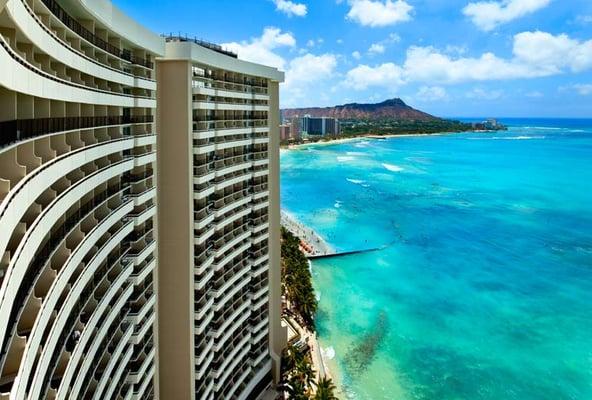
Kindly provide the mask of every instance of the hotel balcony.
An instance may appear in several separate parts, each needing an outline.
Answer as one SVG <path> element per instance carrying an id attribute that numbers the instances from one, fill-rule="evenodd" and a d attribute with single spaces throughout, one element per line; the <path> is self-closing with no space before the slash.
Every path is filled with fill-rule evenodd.
<path id="1" fill-rule="evenodd" d="M 101 50 L 108 55 L 137 66 L 151 70 L 154 68 L 154 63 L 150 60 L 134 54 L 130 50 L 121 48 L 105 40 L 105 33 L 101 32 L 102 36 L 92 32 L 81 23 L 72 17 L 54 0 L 40 0 L 51 13 L 63 26 L 96 49 Z M 68 37 L 64 37 L 63 41 L 68 41 Z M 40 21 L 46 20 L 46 18 L 39 18 Z"/>
<path id="2" fill-rule="evenodd" d="M 219 118 L 211 117 L 213 118 L 195 118 L 193 122 L 193 131 L 196 132 L 219 131 L 228 130 L 247 130 L 247 132 L 251 132 L 254 130 L 260 130 L 260 132 L 267 132 L 268 128 L 268 122 L 267 118 L 243 118 L 239 119 L 219 117 Z"/>
<path id="3" fill-rule="evenodd" d="M 41 137 L 45 135 L 61 132 L 62 133 L 69 131 L 99 128 L 106 128 L 115 126 L 146 123 L 151 123 L 155 120 L 152 115 L 138 116 L 122 116 L 80 117 L 69 117 L 47 118 L 28 119 L 7 121 L 0 122 L 0 148 L 25 140 Z"/>
<path id="4" fill-rule="evenodd" d="M 265 102 L 261 102 L 256 100 L 230 101 L 230 99 L 217 99 L 200 98 L 200 96 L 196 96 L 193 101 L 193 108 L 197 110 L 226 111 L 251 111 L 268 112 L 270 107 Z"/>

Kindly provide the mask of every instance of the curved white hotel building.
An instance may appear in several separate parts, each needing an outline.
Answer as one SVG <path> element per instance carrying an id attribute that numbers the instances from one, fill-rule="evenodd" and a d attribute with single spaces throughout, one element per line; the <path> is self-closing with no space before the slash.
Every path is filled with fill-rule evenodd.
<path id="1" fill-rule="evenodd" d="M 285 335 L 280 326 L 279 249 L 279 118 L 278 85 L 284 75 L 274 69 L 241 61 L 211 44 L 172 40 L 168 43 L 118 11 L 108 0 L 0 0 L 0 399 L 254 399 L 276 379 Z"/>
<path id="2" fill-rule="evenodd" d="M 156 212 L 155 163 L 156 132 L 153 125 L 156 105 L 154 58 L 164 52 L 163 41 L 111 7 L 109 2 L 90 0 L 3 0 L 0 18 L 0 399 L 148 399 L 154 396 L 155 342 L 153 331 L 156 304 L 153 273 L 156 263 L 154 223 Z"/>

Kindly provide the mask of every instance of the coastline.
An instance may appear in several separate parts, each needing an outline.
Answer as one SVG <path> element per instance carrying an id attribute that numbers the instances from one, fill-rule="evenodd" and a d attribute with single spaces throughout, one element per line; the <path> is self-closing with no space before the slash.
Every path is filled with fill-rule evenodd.
<path id="1" fill-rule="evenodd" d="M 335 373 L 336 367 L 332 358 L 327 358 L 326 353 L 330 348 L 322 348 L 321 344 L 316 332 L 311 332 L 294 320 L 292 321 L 296 326 L 301 336 L 305 337 L 310 347 L 312 364 L 317 378 L 321 378 L 326 377 L 332 380 L 336 387 L 336 394 L 338 398 L 345 399 L 345 392 L 338 377 Z M 334 250 L 317 232 L 300 222 L 295 216 L 284 210 L 281 210 L 281 225 L 293 234 L 309 245 L 312 251 L 308 253 L 302 245 L 301 249 L 305 254 L 312 255 L 332 254 Z M 312 264 L 309 259 L 309 265 L 312 270 Z"/>
<path id="2" fill-rule="evenodd" d="M 293 234 L 301 239 L 301 250 L 308 256 L 313 256 L 326 255 L 334 253 L 334 250 L 317 232 L 298 221 L 296 217 L 284 210 L 281 210 L 281 225 Z"/>
<path id="3" fill-rule="evenodd" d="M 420 133 L 408 134 L 393 134 L 381 135 L 369 134 L 353 137 L 334 139 L 303 143 L 290 145 L 281 147 L 280 151 L 296 150 L 310 146 L 323 146 L 346 143 L 354 141 L 365 140 L 371 139 L 372 140 L 383 140 L 395 138 L 417 137 L 434 136 L 439 136 L 457 133 L 466 133 L 464 132 L 452 132 L 446 133 L 428 133 L 424 134 Z"/>

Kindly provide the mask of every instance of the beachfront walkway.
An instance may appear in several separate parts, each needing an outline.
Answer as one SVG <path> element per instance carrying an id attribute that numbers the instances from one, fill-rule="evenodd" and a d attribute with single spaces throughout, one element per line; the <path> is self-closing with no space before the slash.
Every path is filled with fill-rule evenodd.
<path id="1" fill-rule="evenodd" d="M 288 315 L 284 315 L 284 319 L 286 319 L 289 325 L 297 330 L 302 342 L 308 344 L 310 350 L 312 365 L 315 372 L 315 381 L 318 382 L 322 378 L 326 377 L 331 378 L 331 376 L 325 365 L 322 355 L 320 346 L 315 332 L 311 332 L 305 327 L 300 325 L 295 319 Z"/>

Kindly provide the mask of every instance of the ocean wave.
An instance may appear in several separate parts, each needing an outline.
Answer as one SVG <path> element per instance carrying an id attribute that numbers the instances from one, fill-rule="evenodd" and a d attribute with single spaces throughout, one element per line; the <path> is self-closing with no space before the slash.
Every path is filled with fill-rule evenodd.
<path id="1" fill-rule="evenodd" d="M 406 157 L 406 160 L 409 161 L 418 163 L 423 164 L 431 164 L 432 162 L 430 158 L 424 157 Z"/>
<path id="2" fill-rule="evenodd" d="M 350 156 L 365 156 L 368 154 L 361 152 L 349 151 L 345 153 L 347 154 L 345 155 Z"/>
<path id="3" fill-rule="evenodd" d="M 583 247 L 579 246 L 577 248 L 576 246 L 576 251 L 581 253 L 588 254 L 592 254 L 592 248 L 587 247 Z"/>
<path id="4" fill-rule="evenodd" d="M 472 137 L 466 138 L 469 140 L 527 140 L 544 139 L 547 137 L 545 136 L 509 136 L 505 137 Z"/>
<path id="5" fill-rule="evenodd" d="M 351 156 L 338 156 L 337 159 L 338 162 L 347 162 L 355 160 L 355 157 Z"/>
<path id="6" fill-rule="evenodd" d="M 540 139 L 544 139 L 547 137 L 543 136 L 517 136 L 513 137 L 508 137 L 506 138 L 502 137 L 498 139 L 515 140 L 527 140 Z"/>
<path id="7" fill-rule="evenodd" d="M 403 171 L 403 168 L 396 165 L 384 163 L 381 165 L 386 169 L 392 172 L 398 172 Z"/>
<path id="8" fill-rule="evenodd" d="M 354 184 L 362 184 L 366 182 L 363 180 L 348 178 L 346 178 L 347 181 Z"/>
<path id="9" fill-rule="evenodd" d="M 459 200 L 452 202 L 457 206 L 463 208 L 470 208 L 474 206 L 473 203 L 470 202 L 465 200 Z"/>
<path id="10" fill-rule="evenodd" d="M 326 348 L 325 349 L 321 348 L 321 353 L 323 358 L 329 360 L 335 359 L 334 358 L 336 354 L 334 348 L 331 346 L 330 346 Z"/>
<path id="11" fill-rule="evenodd" d="M 547 130 L 562 130 L 565 128 L 553 127 L 549 127 L 531 126 L 525 126 L 524 129 L 530 129 Z"/>

